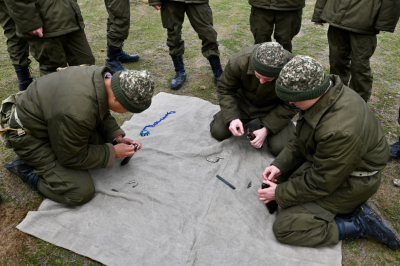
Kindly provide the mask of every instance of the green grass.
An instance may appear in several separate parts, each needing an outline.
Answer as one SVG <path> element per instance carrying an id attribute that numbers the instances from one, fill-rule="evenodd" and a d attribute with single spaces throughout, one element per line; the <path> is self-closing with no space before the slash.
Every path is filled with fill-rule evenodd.
<path id="1" fill-rule="evenodd" d="M 186 47 L 184 58 L 188 76 L 183 88 L 177 91 L 171 91 L 169 85 L 174 73 L 173 67 L 166 44 L 166 31 L 162 26 L 159 12 L 152 8 L 144 1 L 131 1 L 131 21 L 130 34 L 123 48 L 128 52 L 141 54 L 140 62 L 124 65 L 130 69 L 147 69 L 154 75 L 156 82 L 156 93 L 161 92 L 199 97 L 215 104 L 218 103 L 211 69 L 208 62 L 201 54 L 201 42 L 186 18 L 183 29 L 183 37 Z M 44 198 L 33 192 L 17 178 L 6 171 L 2 165 L 16 155 L 10 150 L 0 147 L 0 193 L 4 199 L 0 207 L 0 265 L 100 265 L 98 263 L 69 251 L 20 232 L 15 227 L 24 217 L 29 210 L 36 210 Z M 378 46 L 371 61 L 374 77 L 373 99 L 369 104 L 381 122 L 389 143 L 395 142 L 400 134 L 400 127 L 397 122 L 400 96 L 400 42 L 399 27 L 394 34 L 382 33 L 378 35 Z M 231 56 L 245 47 L 254 44 L 249 23 L 250 6 L 246 0 L 213 0 L 209 2 L 213 11 L 215 28 L 218 33 L 222 66 L 226 64 Z M 302 30 L 293 42 L 293 53 L 312 56 L 321 62 L 325 70 L 329 72 L 327 32 L 328 25 L 321 26 L 310 23 L 315 1 L 307 0 L 307 4 L 303 11 Z M 400 265 L 400 252 L 395 252 L 380 244 L 369 240 L 343 240 L 343 265 Z M 106 25 L 107 13 L 102 0 L 80 0 L 79 3 L 85 19 L 87 37 L 96 58 L 96 64 L 103 65 L 106 55 Z M 393 180 L 400 177 L 400 161 L 392 161 L 383 172 L 383 181 L 379 191 L 372 199 L 389 222 L 400 232 L 400 189 L 393 186 Z M 10 94 L 18 91 L 17 79 L 6 50 L 5 37 L 0 35 L 0 99 L 4 99 Z M 131 114 L 115 115 L 119 124 L 130 119 Z M 39 76 L 38 64 L 34 62 L 31 64 L 35 78 Z M 8 241 L 12 241 L 13 247 L 7 246 Z"/>

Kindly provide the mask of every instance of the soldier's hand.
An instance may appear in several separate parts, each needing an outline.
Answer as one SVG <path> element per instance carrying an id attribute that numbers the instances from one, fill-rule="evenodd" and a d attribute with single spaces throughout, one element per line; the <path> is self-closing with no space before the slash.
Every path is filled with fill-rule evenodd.
<path id="1" fill-rule="evenodd" d="M 141 142 L 135 141 L 128 138 L 123 138 L 118 137 L 116 140 L 116 143 L 123 143 L 128 145 L 132 145 L 137 144 L 138 146 L 136 150 L 137 151 L 139 151 L 140 150 L 142 146 Z"/>
<path id="2" fill-rule="evenodd" d="M 263 173 L 263 179 L 266 180 L 270 181 L 275 182 L 277 181 L 276 177 L 280 176 L 282 173 L 276 166 L 272 165 L 270 166 L 265 168 L 264 172 Z"/>
<path id="3" fill-rule="evenodd" d="M 240 119 L 234 119 L 236 120 L 232 120 L 230 124 L 229 129 L 234 136 L 240 136 L 244 134 L 243 124 L 242 123 Z"/>
<path id="4" fill-rule="evenodd" d="M 268 133 L 267 129 L 264 127 L 260 129 L 253 132 L 256 137 L 254 140 L 250 141 L 251 145 L 256 148 L 258 149 L 261 148 L 264 142 L 266 137 L 267 137 Z"/>
<path id="5" fill-rule="evenodd" d="M 132 145 L 127 144 L 123 143 L 119 143 L 119 144 L 113 146 L 115 150 L 115 156 L 116 158 L 120 158 L 122 159 L 131 156 L 135 154 L 135 147 Z"/>
<path id="6" fill-rule="evenodd" d="M 41 27 L 37 29 L 32 31 L 28 32 L 29 34 L 34 35 L 41 37 L 43 37 L 43 27 Z"/>
<path id="7" fill-rule="evenodd" d="M 263 202 L 263 203 L 267 203 L 270 201 L 275 200 L 275 198 L 276 184 L 267 180 L 266 179 L 263 183 L 267 184 L 270 186 L 269 188 L 261 189 L 258 190 L 258 194 L 259 200 Z"/>
<path id="8" fill-rule="evenodd" d="M 160 10 L 162 6 L 163 5 L 153 5 L 153 8 L 157 9 L 155 10 Z"/>

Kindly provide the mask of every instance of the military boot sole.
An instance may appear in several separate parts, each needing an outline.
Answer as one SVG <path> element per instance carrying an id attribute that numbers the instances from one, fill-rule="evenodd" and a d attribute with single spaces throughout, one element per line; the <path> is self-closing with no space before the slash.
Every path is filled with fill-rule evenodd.
<path id="1" fill-rule="evenodd" d="M 365 236 L 367 237 L 383 243 L 390 247 L 392 249 L 396 250 L 400 250 L 400 236 L 390 223 L 384 219 L 383 219 L 381 214 L 377 208 L 373 203 L 368 201 L 360 207 L 363 209 L 363 214 L 368 223 L 369 228 L 374 234 L 374 236 Z"/>

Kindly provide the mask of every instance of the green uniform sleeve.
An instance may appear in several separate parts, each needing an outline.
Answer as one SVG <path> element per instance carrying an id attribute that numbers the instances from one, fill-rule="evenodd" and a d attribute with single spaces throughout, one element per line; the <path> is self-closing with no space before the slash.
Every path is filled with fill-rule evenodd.
<path id="1" fill-rule="evenodd" d="M 317 0 L 314 8 L 314 12 L 312 18 L 312 22 L 319 23 L 324 23 L 325 21 L 320 18 L 323 10 L 327 1 L 328 0 Z"/>
<path id="2" fill-rule="evenodd" d="M 396 0 L 382 0 L 381 8 L 380 9 L 375 26 L 376 31 L 377 30 L 391 32 L 393 33 L 399 20 L 400 12 L 400 1 Z"/>
<path id="3" fill-rule="evenodd" d="M 71 168 L 85 170 L 103 168 L 110 166 L 110 159 L 114 160 L 116 158 L 110 158 L 110 148 L 107 144 L 99 145 L 89 144 L 89 141 L 92 131 L 96 130 L 96 126 L 93 122 L 93 119 L 84 119 L 62 115 L 60 116 L 56 116 L 47 121 L 51 145 L 58 160 L 63 166 Z"/>
<path id="4" fill-rule="evenodd" d="M 278 185 L 275 194 L 276 200 L 282 208 L 286 208 L 295 205 L 316 200 L 330 194 L 338 188 L 356 167 L 365 153 L 365 149 L 359 136 L 347 132 L 339 131 L 326 134 L 316 141 L 318 143 L 313 158 L 313 165 L 302 173 L 304 174 L 289 179 L 288 181 Z"/>
<path id="5" fill-rule="evenodd" d="M 236 96 L 237 92 L 240 88 L 241 83 L 240 74 L 242 70 L 239 67 L 233 68 L 230 61 L 229 61 L 225 68 L 223 73 L 219 81 L 217 91 L 219 103 L 224 120 L 225 124 L 229 124 L 232 120 L 240 118 L 240 111 L 238 107 L 238 102 Z"/>
<path id="6" fill-rule="evenodd" d="M 111 143 L 116 137 L 120 135 L 125 136 L 125 132 L 119 127 L 115 119 L 111 114 L 109 111 L 108 112 L 103 119 L 96 129 L 97 130 L 99 131 L 101 135 L 105 137 L 106 142 Z"/>
<path id="7" fill-rule="evenodd" d="M 269 133 L 272 132 L 270 133 L 276 134 L 286 126 L 287 126 L 288 122 L 298 113 L 299 109 L 294 106 L 287 103 L 283 103 L 279 105 L 278 105 L 265 116 L 260 118 L 259 118 L 261 122 L 267 129 Z"/>
<path id="8" fill-rule="evenodd" d="M 162 5 L 162 1 L 160 0 L 149 0 L 149 5 L 151 6 L 158 5 Z"/>
<path id="9" fill-rule="evenodd" d="M 43 26 L 43 23 L 37 8 L 35 7 L 36 1 L 34 0 L 5 0 L 7 7 L 10 11 L 11 16 L 14 21 L 19 32 L 23 33 L 27 33 L 33 30 L 35 30 Z"/>

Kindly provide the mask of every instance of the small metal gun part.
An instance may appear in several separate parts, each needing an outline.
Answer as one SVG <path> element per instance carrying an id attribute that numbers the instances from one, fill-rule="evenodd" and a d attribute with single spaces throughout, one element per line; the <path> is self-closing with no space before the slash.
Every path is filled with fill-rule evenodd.
<path id="1" fill-rule="evenodd" d="M 138 184 L 139 183 L 134 183 L 132 187 L 135 188 Z"/>
<path id="2" fill-rule="evenodd" d="M 218 155 L 216 160 L 210 158 L 206 158 L 207 161 L 212 163 L 216 163 L 221 159 L 225 159 L 222 157 L 218 157 Z"/>
<path id="3" fill-rule="evenodd" d="M 274 200 L 272 201 L 271 201 L 265 204 L 270 214 L 272 214 L 277 210 L 278 206 L 277 202 Z M 261 187 L 262 189 L 269 188 L 270 186 L 264 183 L 263 182 Z"/>
<path id="4" fill-rule="evenodd" d="M 221 176 L 217 175 L 215 176 L 227 185 L 234 190 L 237 189 L 235 187 L 223 178 Z"/>
<path id="5" fill-rule="evenodd" d="M 124 158 L 122 162 L 121 161 L 121 166 L 125 165 L 129 162 L 132 157 L 133 156 L 129 156 L 129 157 Z M 134 149 L 135 153 L 136 151 L 138 147 L 139 146 L 135 143 L 134 145 L 133 143 Z"/>
<path id="6" fill-rule="evenodd" d="M 250 130 L 248 127 L 247 132 L 247 136 L 251 141 L 255 139 L 256 138 L 255 134 L 251 131 Z"/>

